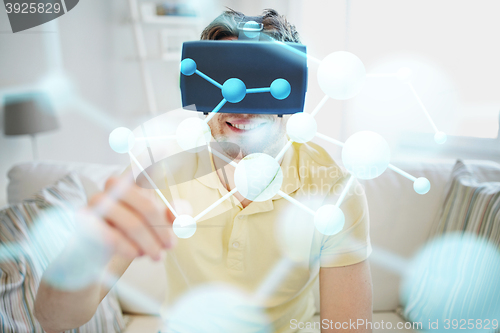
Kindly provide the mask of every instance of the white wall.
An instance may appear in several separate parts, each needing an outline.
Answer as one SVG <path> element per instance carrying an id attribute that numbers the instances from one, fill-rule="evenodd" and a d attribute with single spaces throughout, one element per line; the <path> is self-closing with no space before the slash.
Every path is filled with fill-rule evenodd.
<path id="1" fill-rule="evenodd" d="M 500 11 L 500 3 L 496 1 L 468 2 L 444 1 L 403 1 L 393 0 L 371 1 L 324 1 L 314 0 L 304 2 L 301 19 L 309 49 L 320 58 L 333 51 L 346 50 L 354 53 L 363 61 L 368 73 L 395 72 L 402 66 L 413 68 L 413 86 L 439 129 L 450 135 L 447 144 L 438 147 L 432 140 L 433 130 L 409 88 L 393 78 L 368 78 L 360 94 L 346 102 L 341 116 L 334 113 L 334 109 L 321 111 L 319 117 L 328 123 L 336 125 L 331 133 L 335 135 L 335 128 L 339 128 L 341 132 L 339 138 L 345 140 L 356 131 L 367 130 L 376 131 L 385 137 L 391 147 L 394 158 L 447 158 L 451 157 L 500 159 L 500 140 L 494 140 L 498 132 L 500 104 L 500 67 L 498 63 L 500 52 L 497 41 L 500 24 L 496 14 Z M 481 140 L 456 137 L 461 135 L 489 138 Z M 348 32 L 345 26 L 348 11 Z M 336 123 L 340 116 L 341 124 Z"/>
<path id="2" fill-rule="evenodd" d="M 492 139 L 497 136 L 500 105 L 500 82 L 498 78 L 500 74 L 500 49 L 497 44 L 500 22 L 496 14 L 500 9 L 500 3 L 496 1 L 469 2 L 461 1 L 404 1 L 385 0 L 374 2 L 351 1 L 349 40 L 349 49 L 362 59 L 369 72 L 394 71 L 400 66 L 408 66 L 414 70 L 413 85 L 438 128 L 452 136 L 449 142 L 438 149 L 426 145 L 427 140 L 431 141 L 432 135 L 420 136 L 421 144 L 435 156 L 444 155 L 467 158 L 488 158 L 487 154 L 475 155 L 483 144 L 478 140 L 469 140 L 477 145 L 471 150 L 464 146 L 463 142 L 453 136 L 470 136 L 491 138 L 482 142 L 486 145 L 492 145 Z M 418 137 L 407 133 L 433 133 L 432 128 L 408 88 L 395 80 L 370 79 L 360 95 L 351 101 L 344 123 L 347 133 L 370 128 L 386 133 L 388 139 L 408 143 L 409 139 Z M 404 155 L 404 144 L 394 153 Z M 498 155 L 491 158 L 500 159 Z"/>
<path id="3" fill-rule="evenodd" d="M 125 123 L 120 116 L 120 110 L 114 108 L 113 85 L 112 71 L 114 62 L 112 45 L 113 19 L 111 10 L 112 2 L 108 1 L 89 0 L 80 2 L 72 11 L 58 19 L 59 33 L 43 33 L 50 25 L 35 28 L 12 35 L 5 10 L 0 12 L 0 93 L 8 92 L 13 87 L 21 87 L 33 85 L 43 79 L 51 70 L 48 64 L 57 55 L 44 52 L 44 38 L 55 40 L 59 38 L 62 46 L 63 67 L 82 98 L 96 107 L 96 113 L 118 118 L 117 124 Z M 61 124 L 60 130 L 38 135 L 40 158 L 45 159 L 105 163 L 124 163 L 127 159 L 112 152 L 107 143 L 109 128 L 103 127 L 102 123 L 91 118 L 91 110 L 81 110 L 74 107 L 66 107 L 57 109 Z M 0 134 L 0 205 L 6 204 L 5 191 L 7 181 L 6 174 L 12 165 L 32 160 L 30 141 L 28 137 L 6 137 Z M 3 122 L 3 113 L 0 118 Z"/>

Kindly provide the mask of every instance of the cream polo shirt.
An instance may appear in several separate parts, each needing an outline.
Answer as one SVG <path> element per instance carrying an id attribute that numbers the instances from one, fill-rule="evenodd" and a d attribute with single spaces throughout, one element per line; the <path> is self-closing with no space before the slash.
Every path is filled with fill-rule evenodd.
<path id="1" fill-rule="evenodd" d="M 332 236 L 325 236 L 317 231 L 311 214 L 278 195 L 264 202 L 253 202 L 244 209 L 235 197 L 226 200 L 199 220 L 195 234 L 190 238 L 178 240 L 178 246 L 167 254 L 165 261 L 168 284 L 164 306 L 165 315 L 168 319 L 169 308 L 183 297 L 191 288 L 213 282 L 221 282 L 238 288 L 249 294 L 254 294 L 282 259 L 288 258 L 294 263 L 293 267 L 267 296 L 261 305 L 270 322 L 272 332 L 292 332 L 289 322 L 293 319 L 302 322 L 309 320 L 316 312 L 312 290 L 313 285 L 318 276 L 320 267 L 332 267 L 350 265 L 367 259 L 371 252 L 368 207 L 362 186 L 355 180 L 349 192 L 340 207 L 345 215 L 345 224 L 342 231 Z M 349 174 L 338 166 L 323 148 L 313 143 L 302 144 L 294 143 L 285 154 L 281 164 L 284 178 L 281 190 L 315 211 L 324 204 L 335 204 L 349 178 Z M 193 154 L 193 160 L 165 177 L 166 184 L 178 183 L 160 189 L 166 198 L 175 204 L 182 200 L 189 202 L 192 208 L 190 216 L 195 216 L 229 192 L 222 185 L 215 171 L 212 159 Z M 206 174 L 207 168 L 213 172 Z"/>

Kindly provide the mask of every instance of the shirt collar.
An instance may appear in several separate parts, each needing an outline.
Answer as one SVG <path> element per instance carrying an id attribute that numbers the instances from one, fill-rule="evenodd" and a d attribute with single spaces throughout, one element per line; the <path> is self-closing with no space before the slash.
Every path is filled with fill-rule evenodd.
<path id="1" fill-rule="evenodd" d="M 207 149 L 203 150 L 203 151 L 196 153 L 196 157 L 197 168 L 194 176 L 196 180 L 197 180 L 204 185 L 210 188 L 217 189 L 219 188 L 219 183 L 222 187 L 222 185 L 217 175 L 214 164 L 212 158 L 212 154 L 209 153 Z"/>
<path id="2" fill-rule="evenodd" d="M 287 194 L 291 194 L 300 188 L 301 182 L 299 172 L 298 144 L 293 143 L 284 155 L 281 163 L 281 167 L 283 174 L 283 182 L 281 187 L 281 191 Z M 271 200 L 277 200 L 283 197 L 277 193 Z"/>

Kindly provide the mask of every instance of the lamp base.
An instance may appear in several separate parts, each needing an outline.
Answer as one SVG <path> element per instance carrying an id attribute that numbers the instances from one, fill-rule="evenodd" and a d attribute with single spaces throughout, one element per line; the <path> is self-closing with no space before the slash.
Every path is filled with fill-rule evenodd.
<path id="1" fill-rule="evenodd" d="M 30 134 L 32 144 L 32 148 L 33 160 L 37 161 L 39 159 L 38 148 L 37 144 L 36 135 L 32 134 L 31 136 Z"/>

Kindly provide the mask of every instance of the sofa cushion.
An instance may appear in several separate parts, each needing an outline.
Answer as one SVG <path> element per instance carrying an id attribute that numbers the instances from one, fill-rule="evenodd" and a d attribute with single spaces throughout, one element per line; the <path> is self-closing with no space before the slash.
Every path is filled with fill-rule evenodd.
<path id="1" fill-rule="evenodd" d="M 466 165 L 462 161 L 458 160 L 453 170 L 452 175 L 447 186 L 447 194 L 437 219 L 432 228 L 429 237 L 433 237 L 441 235 L 445 233 L 456 231 L 464 231 L 473 233 L 488 239 L 496 244 L 500 244 L 500 231 L 497 226 L 500 225 L 500 166 L 498 169 L 498 177 L 493 181 L 480 181 L 477 175 Z"/>
<path id="2" fill-rule="evenodd" d="M 65 245 L 73 229 L 73 213 L 75 209 L 86 204 L 87 199 L 80 181 L 75 175 L 71 174 L 59 181 L 54 185 L 44 189 L 31 198 L 19 204 L 11 206 L 0 212 L 0 332 L 44 332 L 34 315 L 34 304 L 38 286 L 44 270 L 52 259 L 58 255 Z M 115 295 L 111 293 L 103 299 L 93 318 L 85 325 L 69 332 L 120 332 L 125 326 L 120 307 Z"/>
<path id="3" fill-rule="evenodd" d="M 24 163 L 16 165 L 9 170 L 8 175 L 9 182 L 7 190 L 8 204 L 14 204 L 19 203 L 44 188 L 54 183 L 72 171 L 77 174 L 88 198 L 103 188 L 105 181 L 112 175 L 120 173 L 125 167 L 114 165 L 105 165 L 82 163 L 74 163 L 51 161 L 39 161 L 35 162 Z"/>
<path id="4" fill-rule="evenodd" d="M 495 298 L 498 294 L 498 270 L 500 266 L 500 253 L 498 249 L 500 243 L 500 166 L 495 170 L 489 167 L 477 176 L 471 167 L 458 160 L 455 165 L 446 187 L 447 191 L 442 206 L 430 232 L 428 245 L 418 253 L 417 259 L 426 260 L 422 268 L 419 261 L 412 262 L 410 267 L 418 267 L 404 286 L 402 302 L 407 306 L 398 311 L 409 319 L 430 318 L 433 322 L 437 317 L 440 321 L 445 314 L 441 310 L 446 307 L 446 318 L 464 320 L 473 317 L 474 321 L 495 312 L 495 308 L 490 307 L 489 297 Z"/>
<path id="5" fill-rule="evenodd" d="M 387 170 L 380 176 L 372 180 L 359 180 L 365 188 L 369 208 L 370 220 L 370 233 L 374 254 L 389 254 L 385 256 L 385 261 L 396 259 L 389 255 L 394 253 L 403 258 L 411 258 L 426 241 L 442 206 L 443 200 L 447 192 L 448 182 L 456 160 L 428 160 L 424 161 L 410 160 L 395 160 L 390 162 L 415 177 L 427 177 L 431 184 L 431 190 L 423 196 L 414 191 L 412 182 L 401 175 L 391 170 Z M 395 311 L 399 304 L 399 292 L 397 287 L 401 282 L 400 274 L 374 260 L 381 257 L 372 254 L 370 258 L 373 284 L 373 305 L 374 311 Z M 463 163 L 469 168 L 479 182 L 490 181 L 500 178 L 500 164 L 491 161 L 481 160 L 468 160 Z"/>

